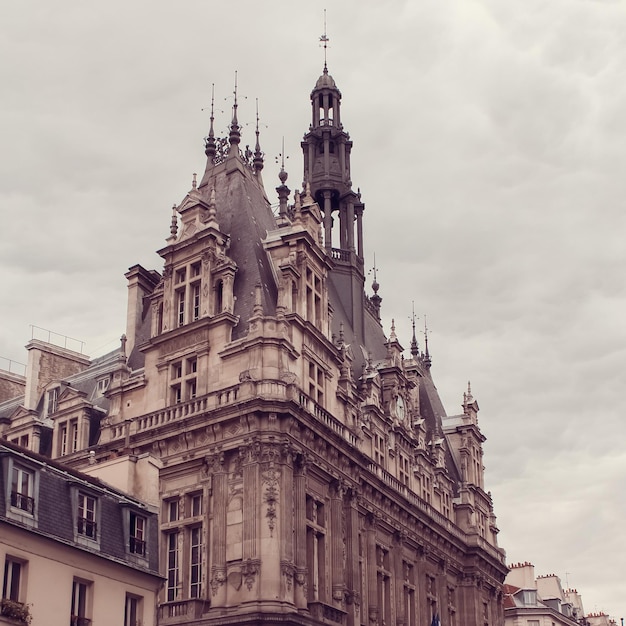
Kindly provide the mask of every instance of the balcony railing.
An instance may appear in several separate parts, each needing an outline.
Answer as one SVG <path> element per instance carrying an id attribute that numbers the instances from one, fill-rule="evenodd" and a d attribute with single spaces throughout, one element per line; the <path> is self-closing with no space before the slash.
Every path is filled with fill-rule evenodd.
<path id="1" fill-rule="evenodd" d="M 82 535 L 92 539 L 96 539 L 97 535 L 97 522 L 81 517 L 77 517 L 77 532 Z"/>
<path id="2" fill-rule="evenodd" d="M 10 496 L 11 506 L 26 512 L 34 516 L 34 498 L 20 493 L 16 491 L 12 491 Z"/>
<path id="3" fill-rule="evenodd" d="M 159 617 L 158 622 L 163 625 L 186 624 L 188 620 L 200 618 L 204 612 L 208 602 L 200 599 L 190 599 L 163 603 L 158 606 Z"/>
<path id="4" fill-rule="evenodd" d="M 133 554 L 137 554 L 145 557 L 146 551 L 146 541 L 142 540 L 135 537 L 130 537 L 129 546 L 129 551 Z"/>

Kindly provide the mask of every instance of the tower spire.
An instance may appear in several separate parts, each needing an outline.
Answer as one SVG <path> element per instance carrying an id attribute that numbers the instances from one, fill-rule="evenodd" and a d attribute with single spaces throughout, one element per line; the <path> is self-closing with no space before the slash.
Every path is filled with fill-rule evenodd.
<path id="1" fill-rule="evenodd" d="M 255 174 L 259 175 L 264 165 L 263 152 L 261 151 L 259 137 L 259 118 L 258 101 L 258 97 L 256 100 L 256 131 L 255 129 L 256 141 L 255 150 L 253 158 L 253 166 Z"/>
<path id="2" fill-rule="evenodd" d="M 210 126 L 209 133 L 206 139 L 205 144 L 205 153 L 207 157 L 211 160 L 215 157 L 216 151 L 216 144 L 214 132 L 214 83 L 212 83 L 211 90 L 211 105 Z"/>
<path id="3" fill-rule="evenodd" d="M 237 150 L 241 137 L 240 130 L 241 128 L 238 122 L 237 115 L 238 104 L 237 99 L 237 71 L 235 71 L 234 96 L 233 111 L 229 137 L 230 145 L 230 152 L 231 154 Z"/>

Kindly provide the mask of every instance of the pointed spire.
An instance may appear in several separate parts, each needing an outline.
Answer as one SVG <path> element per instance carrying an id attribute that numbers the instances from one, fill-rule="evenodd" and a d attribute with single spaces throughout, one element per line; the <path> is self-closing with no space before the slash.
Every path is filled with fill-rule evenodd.
<path id="1" fill-rule="evenodd" d="M 259 134 L 259 122 L 258 101 L 258 97 L 256 100 L 256 128 L 255 132 L 256 136 L 256 142 L 254 155 L 253 160 L 253 168 L 257 176 L 262 170 L 264 165 L 263 154 L 260 147 Z"/>
<path id="2" fill-rule="evenodd" d="M 237 72 L 235 72 L 234 99 L 232 121 L 231 121 L 229 138 L 230 144 L 230 153 L 236 152 L 241 139 L 240 127 L 238 122 L 237 115 L 238 104 L 237 101 Z"/>
<path id="3" fill-rule="evenodd" d="M 414 300 L 412 306 L 412 338 L 410 347 L 411 353 L 415 360 L 419 355 L 419 350 L 418 343 L 416 337 L 416 325 L 415 323 L 416 319 L 414 307 Z"/>
<path id="4" fill-rule="evenodd" d="M 210 124 L 210 128 L 208 136 L 205 142 L 205 153 L 208 159 L 212 161 L 215 156 L 216 152 L 216 142 L 214 132 L 214 83 L 212 83 L 211 107 Z"/>

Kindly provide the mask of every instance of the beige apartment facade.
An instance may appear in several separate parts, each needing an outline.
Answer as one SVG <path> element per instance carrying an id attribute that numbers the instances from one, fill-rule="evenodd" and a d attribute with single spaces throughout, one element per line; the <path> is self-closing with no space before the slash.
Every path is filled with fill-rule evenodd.
<path id="1" fill-rule="evenodd" d="M 39 340 L 30 341 L 23 395 L 10 394 L 0 405 L 2 436 L 85 471 L 158 508 L 160 570 L 165 581 L 156 606 L 158 624 L 253 624 L 415 626 L 439 621 L 447 626 L 503 626 L 502 585 L 507 570 L 490 494 L 484 484 L 483 451 L 477 404 L 468 386 L 458 414 L 447 416 L 433 381 L 427 340 L 420 350 L 414 323 L 406 354 L 393 325 L 386 334 L 382 326 L 380 284 L 365 285 L 364 201 L 351 184 L 351 140 L 341 120 L 341 93 L 325 66 L 311 94 L 311 122 L 302 142 L 305 187 L 291 195 L 283 167 L 277 189 L 278 205 L 273 211 L 262 181 L 263 160 L 258 127 L 254 149 L 240 149 L 241 135 L 236 99 L 227 138 L 215 137 L 212 121 L 205 146 L 206 168 L 173 212 L 159 272 L 134 265 L 128 272 L 128 323 L 118 351 L 94 360 Z"/>
<path id="2" fill-rule="evenodd" d="M 2 492 L 0 496 L 0 563 L 2 567 L 2 597 L 0 601 L 0 624 L 26 624 L 56 626 L 114 623 L 126 626 L 153 626 L 156 622 L 155 603 L 164 580 L 158 573 L 158 539 L 156 510 L 101 482 L 46 458 L 7 443 L 0 443 L 0 474 L 2 478 Z"/>

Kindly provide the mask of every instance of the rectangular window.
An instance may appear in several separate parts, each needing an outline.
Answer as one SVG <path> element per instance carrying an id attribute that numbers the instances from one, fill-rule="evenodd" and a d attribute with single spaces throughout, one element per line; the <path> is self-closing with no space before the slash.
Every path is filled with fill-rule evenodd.
<path id="1" fill-rule="evenodd" d="M 172 386 L 172 403 L 174 404 L 182 402 L 182 388 L 180 384 L 179 384 Z"/>
<path id="2" fill-rule="evenodd" d="M 178 362 L 172 365 L 172 379 L 177 379 L 182 377 L 182 362 Z"/>
<path id="3" fill-rule="evenodd" d="M 192 292 L 192 312 L 194 321 L 200 319 L 200 304 L 201 300 L 200 295 L 201 291 L 201 287 L 199 282 L 193 284 L 191 288 Z"/>
<path id="4" fill-rule="evenodd" d="M 173 522 L 178 520 L 178 512 L 179 508 L 178 504 L 178 500 L 173 500 L 168 502 L 167 507 L 168 505 L 168 521 Z"/>
<path id="5" fill-rule="evenodd" d="M 130 515 L 130 527 L 129 550 L 131 553 L 146 556 L 146 543 L 145 539 L 146 523 L 146 518 L 131 512 Z"/>
<path id="6" fill-rule="evenodd" d="M 178 532 L 176 532 L 167 534 L 167 601 L 173 601 L 178 599 L 179 591 L 179 563 L 178 540 Z"/>
<path id="7" fill-rule="evenodd" d="M 33 515 L 34 513 L 34 499 L 33 494 L 34 474 L 30 471 L 14 465 L 12 471 L 12 478 L 10 499 L 12 507 Z"/>
<path id="8" fill-rule="evenodd" d="M 60 435 L 59 455 L 62 456 L 75 452 L 78 448 L 78 424 L 76 419 L 63 423 L 60 427 L 59 437 Z"/>
<path id="9" fill-rule="evenodd" d="M 84 493 L 78 493 L 78 507 L 77 530 L 78 534 L 95 540 L 97 536 L 96 507 L 97 503 L 96 498 L 93 497 Z"/>
<path id="10" fill-rule="evenodd" d="M 187 399 L 194 399 L 196 396 L 197 388 L 196 379 L 191 379 L 186 382 L 186 393 Z"/>
<path id="11" fill-rule="evenodd" d="M 390 560 L 389 551 L 381 546 L 376 546 L 377 572 L 377 591 L 379 611 L 383 619 L 384 623 L 391 624 L 391 581 Z"/>
<path id="12" fill-rule="evenodd" d="M 126 594 L 124 626 L 140 626 L 142 622 L 142 598 L 130 594 Z"/>
<path id="13" fill-rule="evenodd" d="M 201 598 L 202 563 L 202 526 L 192 528 L 190 532 L 190 546 L 191 550 L 190 559 L 190 598 Z"/>
<path id="14" fill-rule="evenodd" d="M 307 566 L 309 583 L 308 588 L 309 601 L 324 601 L 326 593 L 326 573 L 325 550 L 326 535 L 325 512 L 324 504 L 311 496 L 306 496 L 307 552 Z"/>
<path id="15" fill-rule="evenodd" d="M 196 517 L 202 515 L 202 494 L 197 494 L 190 497 L 191 509 L 191 516 Z"/>
<path id="16" fill-rule="evenodd" d="M 20 586 L 23 566 L 22 562 L 15 560 L 8 556 L 7 555 L 5 562 L 3 583 L 2 598 L 17 602 L 21 602 Z"/>
<path id="17" fill-rule="evenodd" d="M 88 626 L 92 622 L 88 617 L 88 599 L 89 585 L 83 581 L 74 580 L 73 585 L 71 603 L 71 617 L 70 626 Z"/>
<path id="18" fill-rule="evenodd" d="M 49 415 L 57 411 L 58 407 L 58 403 L 59 387 L 51 389 L 47 392 L 46 397 L 46 415 Z"/>
<path id="19" fill-rule="evenodd" d="M 177 316 L 178 326 L 182 326 L 185 321 L 185 294 L 184 290 L 179 290 L 181 291 L 177 291 Z"/>

